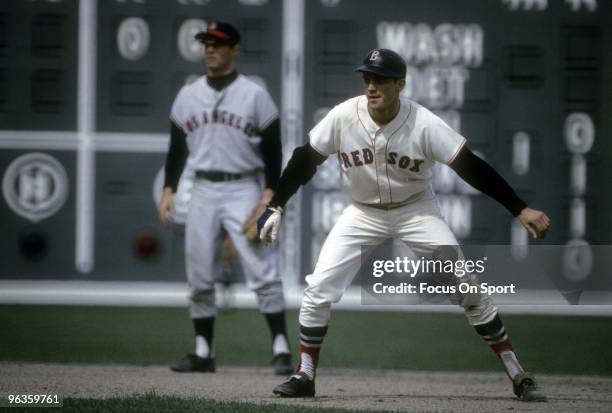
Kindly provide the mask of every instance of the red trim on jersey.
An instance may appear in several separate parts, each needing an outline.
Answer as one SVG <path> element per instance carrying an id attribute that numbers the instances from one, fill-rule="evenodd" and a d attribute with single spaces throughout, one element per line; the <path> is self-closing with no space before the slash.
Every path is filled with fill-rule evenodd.
<path id="1" fill-rule="evenodd" d="M 356 110 L 357 116 L 360 123 L 366 132 L 372 143 L 374 154 L 375 171 L 376 175 L 376 181 L 379 194 L 379 204 L 383 205 L 382 204 L 382 197 L 380 185 L 378 182 L 378 173 L 376 153 L 376 146 L 375 141 L 376 137 L 373 139 L 361 118 L 359 114 L 359 104 L 361 97 L 357 99 Z M 367 103 L 366 105 L 366 112 L 367 110 Z"/>
<path id="2" fill-rule="evenodd" d="M 464 139 L 460 146 L 457 149 L 450 159 L 446 162 L 446 165 L 448 165 L 454 161 L 460 151 L 466 143 L 466 139 L 464 138 L 462 139 Z"/>
<path id="3" fill-rule="evenodd" d="M 357 99 L 357 101 L 356 110 L 358 119 L 360 123 L 364 129 L 371 140 L 373 140 L 368 129 L 366 127 L 364 123 L 359 115 L 359 102 L 361 98 L 361 97 Z M 367 111 L 367 106 L 366 109 Z"/>
<path id="4" fill-rule="evenodd" d="M 322 151 L 312 144 L 312 138 L 310 134 L 310 133 L 308 134 L 309 140 L 309 145 L 318 153 L 322 156 L 326 157 L 330 156 L 325 154 L 324 155 L 323 151 Z"/>
<path id="5" fill-rule="evenodd" d="M 172 122 L 178 127 L 187 135 L 189 135 L 189 133 L 185 128 L 181 122 L 177 120 L 174 116 L 170 115 L 172 116 L 169 117 L 171 122 Z"/>
<path id="6" fill-rule="evenodd" d="M 274 113 L 269 119 L 260 126 L 260 130 L 263 131 L 275 120 L 280 118 L 278 113 Z"/>
<path id="7" fill-rule="evenodd" d="M 388 164 L 387 160 L 388 150 L 388 146 L 391 139 L 395 134 L 396 132 L 400 130 L 407 121 L 409 118 L 412 111 L 412 105 L 410 105 L 409 110 L 409 111 L 406 117 L 397 129 L 394 131 L 392 133 L 387 140 L 387 142 L 385 148 L 385 165 L 387 178 L 388 180 L 390 196 L 390 203 L 393 203 L 392 193 L 392 189 L 388 172 Z"/>

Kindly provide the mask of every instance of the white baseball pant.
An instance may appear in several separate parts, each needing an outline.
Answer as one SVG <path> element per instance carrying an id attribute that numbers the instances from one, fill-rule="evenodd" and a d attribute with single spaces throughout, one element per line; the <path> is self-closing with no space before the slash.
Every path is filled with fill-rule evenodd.
<path id="1" fill-rule="evenodd" d="M 350 204 L 343 212 L 329 234 L 321 250 L 318 261 L 312 274 L 306 276 L 307 287 L 304 292 L 299 319 L 300 324 L 306 327 L 319 327 L 329 325 L 331 304 L 339 301 L 360 268 L 362 247 L 368 245 L 375 246 L 390 238 L 398 239 L 404 242 L 418 254 L 418 246 L 445 245 L 458 246 L 458 242 L 441 214 L 437 200 L 433 198 L 414 202 L 394 209 L 384 210 L 357 204 Z M 497 313 L 497 309 L 489 296 L 478 293 L 462 295 L 462 304 L 470 325 L 488 323 Z"/>

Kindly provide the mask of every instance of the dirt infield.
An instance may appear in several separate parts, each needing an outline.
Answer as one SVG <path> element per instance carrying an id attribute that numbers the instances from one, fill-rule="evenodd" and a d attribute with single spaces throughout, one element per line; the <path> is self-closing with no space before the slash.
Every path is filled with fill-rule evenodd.
<path id="1" fill-rule="evenodd" d="M 62 364 L 0 363 L 0 394 L 12 394 L 56 393 L 66 398 L 106 398 L 151 393 L 181 397 L 191 397 L 265 404 L 301 405 L 320 408 L 337 407 L 367 411 L 387 410 L 407 412 L 481 412 L 504 411 L 551 412 L 612 412 L 612 378 L 591 376 L 560 376 L 538 375 L 539 379 L 549 397 L 549 402 L 530 404 L 517 401 L 513 397 L 509 383 L 501 373 L 458 373 L 364 370 L 321 370 L 317 382 L 317 397 L 313 399 L 281 399 L 272 395 L 271 389 L 282 380 L 268 369 L 221 367 L 216 374 L 174 374 L 166 366 L 86 365 Z"/>

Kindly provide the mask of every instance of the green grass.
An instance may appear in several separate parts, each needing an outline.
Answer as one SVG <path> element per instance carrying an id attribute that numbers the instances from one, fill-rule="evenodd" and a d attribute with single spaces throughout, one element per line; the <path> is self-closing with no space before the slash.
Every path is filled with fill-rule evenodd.
<path id="1" fill-rule="evenodd" d="M 172 412 L 195 412 L 218 413 L 285 413 L 289 411 L 293 413 L 344 413 L 355 412 L 351 410 L 330 408 L 315 408 L 272 404 L 268 405 L 258 405 L 249 403 L 227 402 L 214 401 L 202 399 L 185 399 L 181 398 L 151 395 L 133 397 L 113 398 L 104 400 L 82 399 L 64 399 L 62 412 L 95 413 L 99 412 L 110 413 L 149 413 Z M 53 411 L 45 408 L 28 409 L 28 412 Z"/>
<path id="2" fill-rule="evenodd" d="M 0 360 L 83 363 L 169 364 L 193 349 L 192 327 L 186 311 L 179 309 L 71 307 L 63 306 L 0 306 Z M 340 367 L 424 370 L 499 371 L 498 363 L 492 352 L 469 326 L 463 315 L 387 312 L 354 312 L 334 311 L 328 334 L 321 353 L 321 368 Z M 522 362 L 527 369 L 540 373 L 612 375 L 612 317 L 504 316 L 504 321 Z M 264 366 L 270 363 L 270 340 L 264 318 L 254 310 L 238 310 L 221 314 L 216 321 L 215 342 L 218 365 Z M 297 312 L 288 313 L 288 325 L 293 348 L 297 348 Z"/>

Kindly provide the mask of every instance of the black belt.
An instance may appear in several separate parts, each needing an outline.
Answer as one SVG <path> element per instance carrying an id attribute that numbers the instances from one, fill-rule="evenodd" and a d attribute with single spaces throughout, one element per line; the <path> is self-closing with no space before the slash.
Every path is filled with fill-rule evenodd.
<path id="1" fill-rule="evenodd" d="M 254 175 L 254 173 L 241 173 L 243 174 L 235 173 L 230 173 L 218 171 L 211 171 L 197 170 L 195 173 L 195 177 L 198 179 L 203 179 L 208 180 L 214 182 L 218 182 L 231 181 L 238 180 L 250 177 Z"/>
<path id="2" fill-rule="evenodd" d="M 383 210 L 390 210 L 402 207 L 403 206 L 407 205 L 407 203 L 403 204 L 369 204 L 357 202 L 360 205 L 366 206 L 372 208 Z"/>
<path id="3" fill-rule="evenodd" d="M 419 193 L 412 196 L 407 199 L 397 203 L 377 204 L 370 204 L 354 201 L 356 203 L 360 205 L 382 210 L 390 210 L 402 207 L 407 205 L 417 200 L 423 193 Z"/>

